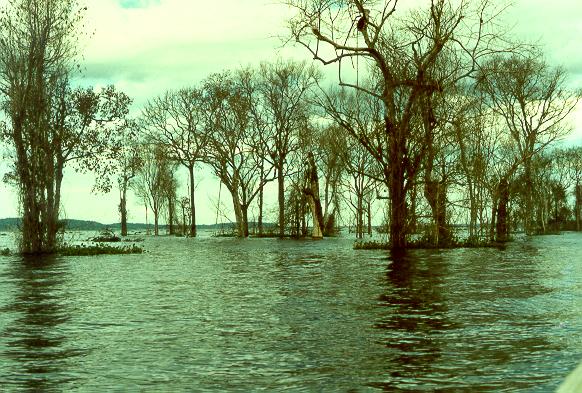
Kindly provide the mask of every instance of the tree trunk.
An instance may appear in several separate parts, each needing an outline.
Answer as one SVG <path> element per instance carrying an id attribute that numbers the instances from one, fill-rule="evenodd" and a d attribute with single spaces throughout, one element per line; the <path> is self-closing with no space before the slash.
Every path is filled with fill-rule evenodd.
<path id="1" fill-rule="evenodd" d="M 159 214 L 158 210 L 154 210 L 153 212 L 154 216 L 154 235 L 157 236 L 159 235 L 159 229 L 158 222 Z"/>
<path id="2" fill-rule="evenodd" d="M 532 191 L 533 193 L 533 186 L 531 170 L 531 159 L 524 160 L 524 189 L 523 189 L 525 200 L 524 230 L 527 235 L 532 235 L 534 231 L 533 219 L 532 218 L 534 213 L 533 200 Z"/>
<path id="3" fill-rule="evenodd" d="M 371 238 L 372 234 L 372 226 L 371 207 L 371 202 L 369 199 L 367 202 L 367 210 L 368 228 L 368 234 Z"/>
<path id="4" fill-rule="evenodd" d="M 186 236 L 186 217 L 185 206 L 183 202 L 182 205 L 182 235 L 185 236 Z"/>
<path id="5" fill-rule="evenodd" d="M 196 219 L 195 202 L 195 187 L 194 170 L 194 166 L 192 165 L 188 167 L 190 184 L 190 205 L 191 209 L 190 224 L 190 237 L 197 237 Z"/>
<path id="6" fill-rule="evenodd" d="M 435 227 L 435 232 L 434 245 L 444 245 L 448 243 L 451 237 L 449 228 L 446 222 L 446 187 L 443 181 L 434 181 L 429 177 L 425 182 L 425 196 L 430 206 Z"/>
<path id="7" fill-rule="evenodd" d="M 264 194 L 264 187 L 262 181 L 261 183 L 258 196 L 258 209 L 259 209 L 257 221 L 258 228 L 258 232 L 259 236 L 263 235 L 263 216 Z"/>
<path id="8" fill-rule="evenodd" d="M 243 234 L 246 239 L 249 235 L 249 231 L 248 212 L 248 205 L 244 204 L 246 205 L 241 205 L 242 217 L 243 221 L 242 224 Z"/>
<path id="9" fill-rule="evenodd" d="M 285 194 L 284 185 L 283 166 L 282 162 L 277 168 L 278 195 L 279 215 L 278 219 L 279 231 L 279 236 L 280 238 L 284 237 L 285 233 Z"/>
<path id="10" fill-rule="evenodd" d="M 168 197 L 168 223 L 169 235 L 174 235 L 174 202 L 172 197 Z"/>
<path id="11" fill-rule="evenodd" d="M 119 207 L 121 219 L 121 236 L 127 236 L 127 213 L 126 200 L 127 182 L 124 180 L 122 187 L 120 191 L 120 203 Z"/>
<path id="12" fill-rule="evenodd" d="M 357 191 L 357 202 L 356 223 L 356 238 L 359 239 L 363 238 L 363 197 L 361 193 Z"/>
<path id="13" fill-rule="evenodd" d="M 499 184 L 499 200 L 497 209 L 496 228 L 496 241 L 501 242 L 506 242 L 508 239 L 507 210 L 509 198 L 509 185 L 507 179 L 503 178 Z"/>
<path id="14" fill-rule="evenodd" d="M 304 188 L 304 193 L 308 196 L 312 212 L 313 223 L 312 234 L 312 238 L 317 239 L 322 239 L 324 227 L 325 225 L 323 215 L 321 202 L 319 194 L 319 180 L 313 154 L 309 151 L 308 158 L 308 162 L 309 166 L 306 174 L 308 187 Z"/>
<path id="15" fill-rule="evenodd" d="M 407 212 L 406 205 L 405 174 L 405 166 L 404 162 L 406 158 L 405 147 L 405 140 L 401 126 L 395 126 L 386 116 L 385 121 L 385 131 L 389 138 L 391 163 L 389 170 L 389 175 L 390 193 L 389 197 L 390 203 L 390 238 L 391 248 L 394 250 L 404 249 L 406 246 L 406 224 Z"/>
<path id="16" fill-rule="evenodd" d="M 237 232 L 237 237 L 241 238 L 245 237 L 245 227 L 242 206 L 237 192 L 230 189 L 233 203 L 233 207 L 235 215 L 236 224 Z"/>
<path id="17" fill-rule="evenodd" d="M 580 231 L 581 229 L 581 221 L 582 189 L 582 185 L 578 181 L 576 184 L 575 211 L 576 227 L 576 231 Z"/>

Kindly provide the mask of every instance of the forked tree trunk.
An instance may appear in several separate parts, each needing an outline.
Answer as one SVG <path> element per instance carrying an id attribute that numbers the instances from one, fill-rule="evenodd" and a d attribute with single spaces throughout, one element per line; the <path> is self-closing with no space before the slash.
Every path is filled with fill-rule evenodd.
<path id="1" fill-rule="evenodd" d="M 319 195 L 319 180 L 314 158 L 313 154 L 309 151 L 308 158 L 308 163 L 309 165 L 307 173 L 307 186 L 304 190 L 304 193 L 308 196 L 312 212 L 313 223 L 312 234 L 312 239 L 322 239 L 323 237 L 324 221 L 321 202 Z"/>

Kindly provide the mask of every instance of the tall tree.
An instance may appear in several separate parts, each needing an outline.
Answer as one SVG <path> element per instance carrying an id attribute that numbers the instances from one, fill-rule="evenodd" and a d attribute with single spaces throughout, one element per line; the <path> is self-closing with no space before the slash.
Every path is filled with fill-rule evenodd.
<path id="1" fill-rule="evenodd" d="M 528 234 L 534 230 L 532 223 L 533 201 L 533 185 L 532 162 L 534 155 L 540 152 L 553 142 L 566 134 L 570 129 L 569 124 L 565 121 L 576 106 L 582 95 L 582 91 L 573 91 L 565 87 L 566 75 L 563 69 L 549 67 L 540 57 L 538 53 L 524 56 L 495 56 L 485 64 L 477 79 L 477 87 L 484 93 L 490 108 L 505 121 L 509 135 L 517 148 L 517 154 L 510 171 L 500 180 L 500 184 L 506 184 L 509 178 L 519 167 L 523 166 L 525 187 L 525 229 Z"/>
<path id="2" fill-rule="evenodd" d="M 580 231 L 582 227 L 582 154 L 582 146 L 569 148 L 565 153 L 568 171 L 569 176 L 574 188 L 573 192 L 574 196 L 574 212 L 576 227 L 576 231 Z"/>
<path id="3" fill-rule="evenodd" d="M 301 128 L 305 128 L 310 114 L 309 94 L 320 78 L 320 73 L 313 67 L 304 62 L 300 63 L 280 60 L 273 63 L 262 63 L 260 71 L 263 79 L 261 85 L 262 104 L 265 112 L 268 124 L 266 140 L 268 144 L 268 159 L 275 169 L 277 178 L 279 215 L 278 221 L 279 229 L 279 236 L 284 236 L 285 226 L 285 178 L 288 173 L 288 162 L 291 155 L 299 149 L 298 138 L 298 133 Z"/>
<path id="4" fill-rule="evenodd" d="M 496 12 L 491 10 L 490 1 L 460 2 L 457 6 L 446 0 L 432 0 L 426 8 L 413 11 L 399 19 L 395 17 L 398 0 L 388 0 L 373 2 L 358 0 L 339 1 L 299 0 L 287 0 L 297 11 L 291 22 L 291 31 L 293 39 L 308 50 L 314 58 L 325 64 L 338 64 L 340 85 L 353 88 L 382 102 L 384 117 L 383 137 L 388 144 L 379 150 L 374 140 L 359 139 L 383 169 L 385 183 L 389 186 L 390 208 L 390 245 L 396 249 L 405 247 L 407 234 L 407 198 L 414 185 L 421 160 L 432 139 L 432 134 L 438 123 L 433 110 L 433 99 L 460 80 L 473 75 L 481 58 L 489 54 L 496 38 L 489 28 Z M 370 74 L 375 77 L 375 83 L 370 86 L 359 85 L 359 71 L 354 81 L 347 78 L 341 66 L 351 61 L 356 64 L 369 65 Z M 421 126 L 415 125 L 421 118 Z"/>
<path id="5" fill-rule="evenodd" d="M 154 215 L 154 235 L 159 236 L 159 219 L 164 209 L 164 201 L 167 200 L 168 179 L 172 177 L 173 166 L 163 146 L 149 143 L 143 145 L 140 150 L 142 164 L 134 181 L 132 186 L 136 193 L 144 202 L 146 209 L 149 207 Z"/>
<path id="6" fill-rule="evenodd" d="M 165 146 L 171 158 L 185 167 L 189 173 L 190 211 L 190 236 L 196 237 L 195 180 L 195 165 L 203 160 L 208 137 L 206 133 L 206 128 L 203 123 L 204 118 L 201 112 L 202 108 L 202 98 L 201 91 L 196 88 L 185 88 L 177 91 L 168 91 L 163 95 L 148 102 L 145 107 L 142 114 L 142 122 L 150 138 Z"/>
<path id="7" fill-rule="evenodd" d="M 71 88 L 68 77 L 76 55 L 76 42 L 83 10 L 75 0 L 11 0 L 0 16 L 0 88 L 5 98 L 3 108 L 9 120 L 6 135 L 14 150 L 14 177 L 17 181 L 22 213 L 22 230 L 21 249 L 23 253 L 39 253 L 54 252 L 57 246 L 56 237 L 59 226 L 60 195 L 64 166 L 73 162 L 77 170 L 105 173 L 111 164 L 110 155 L 116 148 L 114 135 L 123 128 L 130 100 L 127 96 L 111 87 L 100 90 Z"/>
<path id="8" fill-rule="evenodd" d="M 50 126 L 50 117 L 51 98 L 59 80 L 65 76 L 75 55 L 76 41 L 80 16 L 76 2 L 71 0 L 56 1 L 28 0 L 11 0 L 3 10 L 0 20 L 0 82 L 5 101 L 3 106 L 9 120 L 7 135 L 15 151 L 15 168 L 22 212 L 22 238 L 20 247 L 23 253 L 53 252 L 56 247 L 56 235 L 58 228 L 59 205 L 55 202 L 55 162 L 53 148 L 53 131 Z"/>
<path id="9" fill-rule="evenodd" d="M 140 154 L 140 150 L 138 145 L 133 139 L 127 138 L 126 141 L 117 153 L 117 182 L 119 190 L 120 199 L 119 208 L 121 224 L 121 236 L 127 236 L 128 232 L 127 223 L 128 219 L 127 200 L 127 192 L 138 173 L 142 164 L 142 158 Z"/>
<path id="10" fill-rule="evenodd" d="M 227 72 L 212 75 L 204 81 L 204 96 L 209 136 L 205 161 L 213 169 L 214 173 L 231 193 L 237 226 L 237 236 L 244 237 L 249 236 L 248 217 L 248 210 L 251 203 L 261 190 L 266 180 L 263 170 L 256 162 L 256 130 L 251 124 L 252 119 L 250 109 L 252 102 L 243 87 L 244 80 L 250 76 L 244 69 L 233 73 Z"/>

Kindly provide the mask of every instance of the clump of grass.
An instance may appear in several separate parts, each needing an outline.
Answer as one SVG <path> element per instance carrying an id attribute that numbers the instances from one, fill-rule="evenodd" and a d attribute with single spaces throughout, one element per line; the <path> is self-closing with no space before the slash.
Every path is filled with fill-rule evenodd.
<path id="1" fill-rule="evenodd" d="M 135 243 L 139 242 L 143 242 L 146 240 L 143 238 L 127 238 L 123 239 L 123 242 L 130 243 L 128 242 Z"/>
<path id="2" fill-rule="evenodd" d="M 438 244 L 424 238 L 414 240 L 409 242 L 406 247 L 409 249 L 443 249 L 466 248 L 496 248 L 503 247 L 505 243 L 494 242 L 487 240 L 472 239 L 460 240 L 454 238 L 449 240 L 449 241 Z M 354 243 L 353 249 L 358 250 L 389 250 L 391 247 L 389 242 L 367 241 L 358 241 Z"/>
<path id="3" fill-rule="evenodd" d="M 356 250 L 389 250 L 391 245 L 387 242 L 369 241 L 357 241 L 356 243 L 355 241 L 353 248 Z"/>
<path id="4" fill-rule="evenodd" d="M 129 246 L 117 247 L 103 244 L 93 245 L 88 245 L 83 244 L 79 245 L 65 245 L 59 248 L 58 253 L 64 256 L 84 256 L 109 255 L 140 254 L 144 252 L 143 248 L 133 244 Z"/>

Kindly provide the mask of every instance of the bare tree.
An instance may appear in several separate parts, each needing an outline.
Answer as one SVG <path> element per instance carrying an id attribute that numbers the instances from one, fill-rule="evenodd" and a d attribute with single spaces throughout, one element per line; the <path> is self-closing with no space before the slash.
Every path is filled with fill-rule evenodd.
<path id="1" fill-rule="evenodd" d="M 533 187 L 532 168 L 531 162 L 535 154 L 540 152 L 553 142 L 566 134 L 570 129 L 569 124 L 565 121 L 576 106 L 582 93 L 569 90 L 565 87 L 566 77 L 565 71 L 560 68 L 551 69 L 537 54 L 523 56 L 496 56 L 486 63 L 479 75 L 477 87 L 485 93 L 489 107 L 505 121 L 509 135 L 515 144 L 517 153 L 514 163 L 500 181 L 501 189 L 504 190 L 509 177 L 523 165 L 525 186 L 525 207 L 526 214 L 524 226 L 527 234 L 532 233 L 533 229 L 531 212 L 533 203 L 531 191 Z"/>
<path id="2" fill-rule="evenodd" d="M 341 160 L 341 164 L 346 170 L 346 177 L 340 175 L 342 184 L 349 194 L 343 198 L 354 211 L 356 234 L 357 238 L 362 238 L 365 231 L 364 218 L 368 202 L 371 202 L 374 185 L 378 180 L 382 181 L 383 177 L 375 159 L 367 150 L 360 140 L 367 140 L 369 145 L 374 144 L 376 149 L 383 149 L 387 147 L 387 141 L 383 137 L 380 127 L 381 117 L 380 113 L 381 107 L 379 101 L 370 96 L 362 96 L 341 90 L 327 93 L 327 97 L 321 97 L 319 102 L 326 115 L 337 124 L 339 128 L 334 127 L 334 137 L 328 136 L 328 140 L 336 140 L 335 156 Z"/>
<path id="3" fill-rule="evenodd" d="M 268 144 L 268 160 L 275 169 L 277 178 L 279 214 L 279 236 L 284 236 L 285 224 L 285 178 L 288 173 L 288 162 L 290 155 L 298 150 L 298 130 L 305 127 L 310 113 L 308 97 L 312 89 L 320 78 L 320 74 L 313 66 L 309 66 L 305 63 L 287 62 L 280 60 L 273 63 L 265 63 L 261 65 L 260 73 L 263 79 L 261 85 L 262 105 L 265 112 L 268 126 L 265 130 L 268 134 L 265 138 Z"/>
<path id="4" fill-rule="evenodd" d="M 135 140 L 136 132 L 128 132 L 115 157 L 117 161 L 117 181 L 120 197 L 119 209 L 121 222 L 121 236 L 127 236 L 128 231 L 127 226 L 128 215 L 127 206 L 127 192 L 133 181 L 140 169 L 142 164 L 142 158 L 140 152 L 140 147 Z M 135 125 L 129 129 L 136 129 Z"/>
<path id="5" fill-rule="evenodd" d="M 414 11 L 401 18 L 396 17 L 397 0 L 371 2 L 359 0 L 337 1 L 301 0 L 287 0 L 298 11 L 290 24 L 293 39 L 308 50 L 314 58 L 325 64 L 337 64 L 340 85 L 353 88 L 382 102 L 384 115 L 383 138 L 387 139 L 387 146 L 379 150 L 373 140 L 359 139 L 383 169 L 385 182 L 389 185 L 390 197 L 390 234 L 391 246 L 396 249 L 406 247 L 407 225 L 407 195 L 414 186 L 414 180 L 426 149 L 430 145 L 432 133 L 438 122 L 434 115 L 432 100 L 451 86 L 474 73 L 481 58 L 489 54 L 496 37 L 490 28 L 497 11 L 491 9 L 489 1 L 461 2 L 456 6 L 446 0 L 432 0 L 426 9 Z M 368 65 L 376 83 L 366 86 L 360 85 L 357 74 L 354 82 L 347 79 L 341 67 L 348 63 L 359 63 L 364 67 Z M 421 127 L 413 126 L 419 116 L 422 120 Z"/>
<path id="6" fill-rule="evenodd" d="M 55 160 L 52 147 L 54 135 L 50 126 L 51 97 L 58 80 L 67 74 L 71 62 L 75 56 L 77 30 L 80 14 L 76 2 L 72 0 L 53 1 L 49 2 L 38 0 L 11 0 L 3 10 L 0 19 L 0 88 L 5 98 L 3 108 L 8 118 L 7 136 L 15 151 L 15 168 L 22 212 L 22 238 L 20 247 L 23 253 L 34 253 L 53 252 L 56 247 L 56 235 L 58 227 L 59 205 L 55 198 Z"/>
<path id="7" fill-rule="evenodd" d="M 148 102 L 145 107 L 142 114 L 142 122 L 150 138 L 165 146 L 171 158 L 182 165 L 188 170 L 189 178 L 190 204 L 190 236 L 196 237 L 195 181 L 195 175 L 194 170 L 197 163 L 203 160 L 208 137 L 203 123 L 204 117 L 201 112 L 202 108 L 202 92 L 195 88 L 185 88 L 177 91 L 168 91 L 163 95 Z"/>
<path id="8" fill-rule="evenodd" d="M 71 88 L 68 77 L 76 54 L 76 42 L 83 10 L 75 0 L 42 1 L 38 0 L 11 0 L 0 18 L 0 88 L 5 98 L 3 109 L 9 119 L 6 135 L 14 150 L 14 176 L 17 180 L 23 217 L 21 250 L 25 253 L 54 252 L 57 246 L 56 235 L 59 228 L 60 195 L 64 167 L 71 162 L 75 169 L 82 172 L 92 171 L 98 174 L 96 187 L 108 188 L 107 182 L 99 182 L 111 167 L 111 156 L 117 147 L 117 134 L 125 125 L 125 116 L 131 101 L 125 94 L 118 92 L 111 86 L 100 90 Z"/>
<path id="9" fill-rule="evenodd" d="M 324 236 L 332 235 L 335 230 L 335 223 L 340 214 L 340 191 L 341 181 L 346 169 L 345 161 L 343 159 L 347 152 L 348 145 L 346 139 L 347 135 L 334 123 L 324 127 L 315 128 L 315 139 L 312 143 L 318 165 L 322 174 L 321 180 L 323 180 L 323 214 L 324 222 L 323 231 Z"/>
<path id="10" fill-rule="evenodd" d="M 159 236 L 159 220 L 164 208 L 164 201 L 167 197 L 168 180 L 172 175 L 173 168 L 166 152 L 162 146 L 153 144 L 143 144 L 140 150 L 142 164 L 134 181 L 132 187 L 137 195 L 144 201 L 146 208 L 150 208 L 154 216 L 154 235 Z"/>
<path id="11" fill-rule="evenodd" d="M 573 184 L 574 189 L 573 192 L 575 200 L 574 205 L 574 212 L 576 227 L 576 231 L 580 231 L 581 227 L 582 213 L 581 215 L 582 205 L 582 147 L 578 146 L 579 147 L 572 147 L 565 151 L 566 163 L 570 180 Z"/>
<path id="12" fill-rule="evenodd" d="M 243 86 L 244 80 L 250 76 L 244 69 L 234 73 L 226 72 L 211 75 L 204 81 L 204 96 L 207 119 L 206 123 L 209 128 L 209 135 L 205 161 L 213 170 L 215 174 L 231 193 L 236 220 L 238 237 L 245 237 L 249 236 L 248 219 L 248 210 L 250 205 L 269 179 L 264 176 L 264 169 L 257 165 L 255 145 L 257 129 L 252 126 L 251 108 L 253 104 Z"/>

